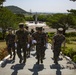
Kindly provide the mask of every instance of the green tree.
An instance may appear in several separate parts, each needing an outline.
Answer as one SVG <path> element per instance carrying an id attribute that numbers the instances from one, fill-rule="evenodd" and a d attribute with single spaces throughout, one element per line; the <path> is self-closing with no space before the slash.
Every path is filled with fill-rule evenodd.
<path id="1" fill-rule="evenodd" d="M 72 10 L 66 10 L 71 13 L 69 14 L 75 15 L 76 17 L 76 10 L 74 9 L 70 9 Z"/>
<path id="2" fill-rule="evenodd" d="M 47 18 L 47 17 L 48 16 L 42 14 L 38 15 L 38 21 L 40 21 L 45 22 Z"/>
<path id="3" fill-rule="evenodd" d="M 62 14 L 55 14 L 53 15 L 49 15 L 51 16 L 47 18 L 47 26 L 49 23 L 49 27 L 56 28 L 57 30 L 60 26 L 59 23 L 59 19 L 64 15 Z"/>
<path id="4" fill-rule="evenodd" d="M 17 26 L 16 14 L 15 16 L 11 11 L 6 8 L 3 7 L 0 12 L 0 28 L 2 28 L 3 35 L 3 39 L 5 37 L 6 29 L 8 29 L 8 27 L 11 27 L 16 28 Z"/>
<path id="5" fill-rule="evenodd" d="M 48 19 L 47 25 L 48 23 L 50 27 L 55 28 L 58 30 L 58 28 L 61 28 L 59 27 L 63 28 L 63 33 L 65 36 L 65 33 L 68 28 L 68 27 L 72 27 L 73 26 L 72 23 L 73 25 L 73 20 L 71 15 L 65 14 L 54 14 L 54 16 L 53 14 L 49 20 Z"/>
<path id="6" fill-rule="evenodd" d="M 6 0 L 0 0 L 0 5 L 4 3 L 3 2 Z"/>
<path id="7" fill-rule="evenodd" d="M 34 21 L 34 20 L 33 16 L 27 15 L 29 16 L 25 16 L 25 20 L 28 21 Z"/>
<path id="8" fill-rule="evenodd" d="M 23 22 L 25 22 L 25 16 L 22 14 L 16 14 L 16 19 L 18 23 Z"/>
<path id="9" fill-rule="evenodd" d="M 70 25 L 71 23 L 71 27 L 74 29 L 76 29 L 76 10 L 74 9 L 70 9 L 72 10 L 68 10 L 70 19 L 69 22 Z"/>

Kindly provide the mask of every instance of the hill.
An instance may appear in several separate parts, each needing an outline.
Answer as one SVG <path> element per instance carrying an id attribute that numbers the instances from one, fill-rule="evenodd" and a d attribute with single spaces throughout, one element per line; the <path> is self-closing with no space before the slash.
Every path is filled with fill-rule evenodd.
<path id="1" fill-rule="evenodd" d="M 28 12 L 16 6 L 6 6 L 6 8 L 7 8 L 13 12 L 13 13 L 18 14 L 28 14 Z"/>

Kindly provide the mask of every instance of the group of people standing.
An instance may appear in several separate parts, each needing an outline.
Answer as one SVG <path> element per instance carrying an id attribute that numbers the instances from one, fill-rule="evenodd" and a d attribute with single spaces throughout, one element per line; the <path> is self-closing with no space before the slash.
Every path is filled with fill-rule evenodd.
<path id="1" fill-rule="evenodd" d="M 30 31 L 29 33 L 28 26 L 24 27 L 24 25 L 23 23 L 19 24 L 19 28 L 14 35 L 12 32 L 12 30 L 13 29 L 9 28 L 9 32 L 7 36 L 6 37 L 6 41 L 8 53 L 10 54 L 10 58 L 14 58 L 12 59 L 15 60 L 16 53 L 15 49 L 17 49 L 17 54 L 20 60 L 19 59 L 19 63 L 26 63 L 27 56 L 31 57 L 30 56 L 30 53 L 32 46 L 36 46 L 36 54 L 37 64 L 42 63 L 43 63 L 43 60 L 45 56 L 45 51 L 47 47 L 46 45 L 48 42 L 48 37 L 46 33 L 44 31 L 43 27 L 36 27 L 36 31 L 34 33 L 33 29 L 31 33 Z M 63 31 L 59 29 L 57 34 L 53 37 L 52 44 L 51 48 L 52 48 L 54 55 L 54 63 L 57 64 L 58 64 L 57 58 L 58 60 L 59 56 L 61 49 L 61 45 L 64 41 L 65 43 L 65 36 L 63 36 L 62 32 Z M 15 48 L 15 43 L 17 46 L 17 48 Z M 23 51 L 23 55 L 22 57 L 22 53 Z M 12 53 L 13 50 L 13 55 Z M 65 47 L 65 44 L 64 45 Z"/>
<path id="2" fill-rule="evenodd" d="M 30 55 L 30 53 L 32 46 L 36 46 L 36 53 L 37 63 L 39 64 L 41 60 L 41 63 L 43 63 L 44 55 L 45 55 L 45 51 L 46 47 L 47 39 L 46 33 L 43 32 L 43 28 L 41 27 L 36 27 L 36 32 L 30 32 L 28 31 L 28 27 L 26 26 L 25 28 L 23 23 L 21 23 L 20 25 L 19 23 L 19 28 L 14 35 L 12 32 L 12 30 L 13 29 L 9 28 L 9 32 L 7 36 L 6 37 L 6 41 L 8 53 L 10 54 L 10 58 L 14 57 L 13 58 L 14 61 L 15 59 L 16 54 L 15 47 L 15 43 L 17 46 L 17 54 L 20 60 L 19 59 L 19 63 L 26 63 L 27 54 L 29 57 Z M 13 54 L 12 56 L 12 52 L 13 50 Z M 23 55 L 22 57 L 22 53 L 23 51 Z"/>

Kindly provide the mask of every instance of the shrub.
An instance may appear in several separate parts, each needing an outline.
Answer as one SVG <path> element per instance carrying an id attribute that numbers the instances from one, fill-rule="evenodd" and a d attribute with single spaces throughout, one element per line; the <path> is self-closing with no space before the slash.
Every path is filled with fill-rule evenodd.
<path id="1" fill-rule="evenodd" d="M 66 38 L 66 43 L 69 44 L 76 44 L 76 37 L 68 37 L 70 38 Z"/>
<path id="2" fill-rule="evenodd" d="M 76 61 L 76 51 L 72 48 L 66 48 L 65 51 L 63 49 L 62 52 L 63 54 L 70 57 L 75 63 Z"/>
<path id="3" fill-rule="evenodd" d="M 52 40 L 50 39 L 48 39 L 48 43 L 52 43 Z"/>
<path id="4" fill-rule="evenodd" d="M 6 56 L 8 55 L 7 48 L 0 48 L 0 60 L 1 60 Z"/>
<path id="5" fill-rule="evenodd" d="M 62 53 L 70 57 L 70 58 L 74 58 L 73 57 L 75 53 L 75 52 L 73 48 L 66 48 L 64 52 L 64 50 L 62 50 Z"/>
<path id="6" fill-rule="evenodd" d="M 68 37 L 75 37 L 76 36 L 76 32 L 69 32 L 68 34 L 67 32 L 65 36 Z"/>
<path id="7" fill-rule="evenodd" d="M 2 33 L 1 31 L 0 33 L 0 39 L 2 39 L 3 38 Z"/>
<path id="8" fill-rule="evenodd" d="M 73 56 L 73 60 L 76 64 L 76 55 Z"/>
<path id="9" fill-rule="evenodd" d="M 70 40 L 68 41 L 76 41 L 76 37 L 70 37 L 66 39 Z"/>
<path id="10" fill-rule="evenodd" d="M 66 38 L 66 43 L 70 44 L 70 39 Z"/>
<path id="11" fill-rule="evenodd" d="M 51 32 L 48 32 L 48 36 L 49 38 L 53 37 L 55 33 L 53 32 L 49 33 Z"/>
<path id="12" fill-rule="evenodd" d="M 5 35 L 4 39 L 3 38 L 3 34 L 4 33 L 0 32 L 0 40 L 4 40 L 6 38 L 6 35 L 9 33 L 5 33 Z"/>
<path id="13" fill-rule="evenodd" d="M 65 50 L 62 49 L 62 53 L 65 55 L 69 56 L 69 48 L 68 50 L 67 46 Z"/>

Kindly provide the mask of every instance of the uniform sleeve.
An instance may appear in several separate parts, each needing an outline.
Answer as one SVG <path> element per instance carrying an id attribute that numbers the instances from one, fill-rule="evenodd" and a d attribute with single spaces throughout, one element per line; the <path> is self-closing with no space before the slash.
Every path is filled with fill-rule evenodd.
<path id="1" fill-rule="evenodd" d="M 16 31 L 15 38 L 15 42 L 17 42 L 17 41 L 18 37 L 17 39 L 18 33 L 18 31 Z"/>
<path id="2" fill-rule="evenodd" d="M 36 39 L 35 34 L 36 36 L 36 32 L 35 31 L 32 35 L 32 38 L 35 39 Z"/>
<path id="3" fill-rule="evenodd" d="M 5 39 L 6 41 L 7 43 L 9 38 L 8 37 L 8 34 Z"/>
<path id="4" fill-rule="evenodd" d="M 27 40 L 29 44 L 30 42 L 31 38 L 30 40 L 31 37 L 29 32 L 27 32 L 27 36 L 28 40 Z"/>
<path id="5" fill-rule="evenodd" d="M 15 35 L 13 35 L 14 39 L 15 41 Z"/>
<path id="6" fill-rule="evenodd" d="M 16 31 L 16 36 L 18 33 L 18 31 Z"/>
<path id="7" fill-rule="evenodd" d="M 7 45 L 9 40 L 9 35 L 7 35 L 5 39 L 6 43 Z"/>
<path id="8" fill-rule="evenodd" d="M 64 35 L 63 36 L 63 41 L 67 40 L 66 39 Z"/>

